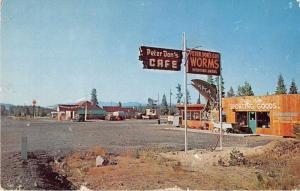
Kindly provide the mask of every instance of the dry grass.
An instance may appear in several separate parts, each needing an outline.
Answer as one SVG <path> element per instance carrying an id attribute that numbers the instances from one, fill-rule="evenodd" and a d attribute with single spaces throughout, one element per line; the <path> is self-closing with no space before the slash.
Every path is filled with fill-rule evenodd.
<path id="1" fill-rule="evenodd" d="M 252 148 L 229 148 L 222 151 L 189 151 L 188 156 L 181 152 L 170 152 L 158 153 L 163 150 L 150 149 L 138 150 L 129 150 L 117 156 L 108 155 L 106 151 L 99 147 L 95 147 L 85 152 L 74 153 L 63 160 L 64 165 L 59 164 L 59 169 L 65 171 L 65 174 L 78 188 L 83 185 L 91 189 L 139 189 L 137 190 L 171 188 L 175 186 L 184 189 L 228 190 L 245 189 L 255 190 L 264 189 L 294 189 L 299 188 L 300 182 L 300 142 L 292 139 L 285 139 L 287 140 L 274 141 L 262 147 Z M 105 155 L 111 160 L 116 160 L 118 164 L 99 167 L 95 167 L 95 159 L 97 155 Z M 221 157 L 224 162 L 223 166 L 218 165 L 218 161 Z"/>

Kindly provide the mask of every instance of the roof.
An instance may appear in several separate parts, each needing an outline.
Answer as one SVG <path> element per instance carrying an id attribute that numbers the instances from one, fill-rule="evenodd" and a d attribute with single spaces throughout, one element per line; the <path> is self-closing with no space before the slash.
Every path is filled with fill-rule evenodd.
<path id="1" fill-rule="evenodd" d="M 187 104 L 187 109 L 190 110 L 197 110 L 205 108 L 206 105 L 204 104 Z M 177 104 L 176 106 L 179 110 L 184 109 L 184 104 Z"/>
<path id="2" fill-rule="evenodd" d="M 57 111 L 74 111 L 78 109 L 79 107 L 79 105 L 75 104 L 58 104 L 57 109 Z"/>
<path id="3" fill-rule="evenodd" d="M 107 112 L 114 112 L 118 111 L 129 112 L 135 112 L 135 109 L 134 108 L 130 108 L 115 106 L 103 106 L 103 110 L 105 110 Z"/>
<path id="4" fill-rule="evenodd" d="M 95 109 L 93 110 L 103 109 L 100 106 L 92 104 L 90 101 L 81 101 L 75 104 L 58 104 L 57 109 L 57 111 L 75 111 L 79 109 L 82 109 L 86 107 L 91 110 Z"/>
<path id="5" fill-rule="evenodd" d="M 100 115 L 104 116 L 108 113 L 107 112 L 101 109 L 93 109 L 91 110 L 87 110 L 87 114 L 90 115 Z M 85 114 L 85 109 L 80 109 L 76 112 L 79 114 Z"/>
<path id="6" fill-rule="evenodd" d="M 97 105 L 92 103 L 93 102 L 87 101 L 81 101 L 76 104 L 78 105 L 82 108 L 85 108 L 87 105 L 88 109 L 101 109 L 101 107 Z"/>

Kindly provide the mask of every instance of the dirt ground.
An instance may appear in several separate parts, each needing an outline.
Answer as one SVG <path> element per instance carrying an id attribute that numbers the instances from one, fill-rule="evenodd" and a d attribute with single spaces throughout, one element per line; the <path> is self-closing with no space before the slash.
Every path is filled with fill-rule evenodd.
<path id="1" fill-rule="evenodd" d="M 208 182 L 213 175 L 205 172 L 184 166 L 182 161 L 172 157 L 180 154 L 184 147 L 184 131 L 166 129 L 167 125 L 157 125 L 157 121 L 129 120 L 118 122 L 103 121 L 83 123 L 61 122 L 47 119 L 27 120 L 13 120 L 9 118 L 1 118 L 1 187 L 5 189 L 49 190 L 57 190 L 78 189 L 83 186 L 90 189 L 146 189 L 173 188 L 209 189 L 243 188 L 247 186 L 236 186 L 224 185 L 222 178 L 213 185 Z M 223 138 L 225 147 L 242 147 L 251 148 L 263 145 L 275 140 L 284 140 L 283 138 L 271 136 L 246 137 L 225 135 Z M 198 132 L 188 132 L 190 152 L 214 148 L 217 144 L 218 135 Z M 23 135 L 28 137 L 29 160 L 25 162 L 20 159 L 21 139 Z M 109 165 L 102 167 L 95 167 L 95 158 L 99 155 L 105 155 L 110 161 Z M 236 166 L 221 167 L 224 172 L 231 168 L 236 168 Z M 95 145 L 101 148 L 96 149 Z"/>
<path id="2" fill-rule="evenodd" d="M 76 188 L 95 189 L 127 189 L 131 190 L 136 189 L 140 190 L 151 189 L 165 189 L 169 188 L 207 190 L 214 189 L 249 189 L 253 190 L 262 189 L 300 189 L 300 142 L 293 139 L 287 139 L 285 140 L 276 140 L 266 145 L 253 148 L 240 147 L 240 148 L 227 147 L 222 150 L 192 150 L 185 154 L 181 151 L 177 152 L 169 152 L 162 150 L 129 150 L 119 155 L 114 155 L 110 154 L 104 149 L 97 146 L 83 152 L 76 152 L 66 157 L 60 162 L 53 163 L 53 169 L 60 174 L 66 177 Z M 95 161 L 96 156 L 102 156 L 107 158 L 109 162 L 106 166 L 95 167 Z"/>

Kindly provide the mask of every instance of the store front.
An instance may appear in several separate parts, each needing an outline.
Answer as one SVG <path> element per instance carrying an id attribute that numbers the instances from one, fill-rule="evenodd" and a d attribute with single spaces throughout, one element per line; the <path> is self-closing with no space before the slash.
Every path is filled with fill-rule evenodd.
<path id="1" fill-rule="evenodd" d="M 191 128 L 208 129 L 209 127 L 211 118 L 210 113 L 205 110 L 205 105 L 203 104 L 188 104 L 187 107 L 187 125 L 190 129 Z M 183 104 L 179 104 L 176 106 L 179 111 L 180 119 L 180 121 L 179 121 L 181 125 L 184 125 L 184 117 L 185 119 L 184 112 L 184 106 Z"/>
<path id="2" fill-rule="evenodd" d="M 284 136 L 293 136 L 292 131 L 293 125 L 296 123 L 300 123 L 300 94 L 290 94 L 288 95 L 282 95 L 260 96 L 233 97 L 231 98 L 223 98 L 223 112 L 226 116 L 225 117 L 227 123 L 235 123 L 239 125 L 251 128 L 252 133 L 257 134 L 266 134 Z"/>

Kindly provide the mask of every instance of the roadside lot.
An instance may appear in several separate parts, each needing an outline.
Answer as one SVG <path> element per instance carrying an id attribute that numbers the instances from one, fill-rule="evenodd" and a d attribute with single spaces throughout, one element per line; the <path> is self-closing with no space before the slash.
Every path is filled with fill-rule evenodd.
<path id="1" fill-rule="evenodd" d="M 8 118 L 2 118 L 1 125 L 1 186 L 8 189 L 14 189 L 18 188 L 23 189 L 69 189 L 73 188 L 66 178 L 62 177 L 61 180 L 62 185 L 58 187 L 53 187 L 57 178 L 58 174 L 50 172 L 46 175 L 41 172 L 44 168 L 51 170 L 49 166 L 49 161 L 54 161 L 71 153 L 85 151 L 92 147 L 97 146 L 105 149 L 110 153 L 117 155 L 129 151 L 150 149 L 160 151 L 182 151 L 184 148 L 184 132 L 165 129 L 169 125 L 156 125 L 157 121 L 147 120 L 105 121 L 80 123 L 74 122 L 60 122 L 53 120 L 12 120 Z M 244 137 L 224 136 L 224 147 L 253 147 L 266 144 L 273 140 L 282 138 L 274 137 Z M 218 135 L 212 134 L 193 132 L 189 132 L 189 149 L 207 149 L 215 147 L 217 143 Z M 27 164 L 25 164 L 20 161 L 21 136 L 27 136 L 29 149 L 32 154 Z M 49 178 L 51 181 L 44 181 Z"/>
<path id="2" fill-rule="evenodd" d="M 86 149 L 95 145 L 99 145 L 105 148 L 110 152 L 119 152 L 129 148 L 152 147 L 166 147 L 178 150 L 184 149 L 184 132 L 167 130 L 168 125 L 157 125 L 157 120 L 137 120 L 115 121 L 83 122 L 85 123 L 75 122 L 60 122 L 53 120 L 44 120 L 30 121 L 12 120 L 7 118 L 3 118 L 1 124 L 1 145 L 2 153 L 9 152 L 19 152 L 21 147 L 20 144 L 22 136 L 28 136 L 29 151 L 41 150 L 46 151 L 50 154 L 54 154 L 60 150 L 61 152 L 65 151 Z M 240 137 L 224 136 L 224 146 L 248 146 L 252 147 L 264 144 L 272 140 L 277 139 L 276 137 L 252 137 L 244 138 Z M 189 143 L 189 148 L 206 148 L 215 146 L 219 135 L 190 132 L 188 133 Z"/>

